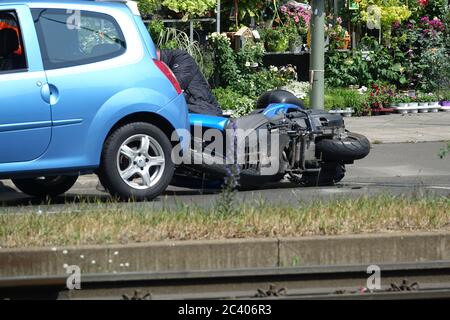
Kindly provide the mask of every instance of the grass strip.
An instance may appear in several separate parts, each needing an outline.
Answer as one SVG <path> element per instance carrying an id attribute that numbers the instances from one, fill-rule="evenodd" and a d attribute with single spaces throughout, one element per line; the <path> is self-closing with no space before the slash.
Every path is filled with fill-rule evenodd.
<path id="1" fill-rule="evenodd" d="M 0 214 L 0 248 L 10 248 L 105 244 L 123 244 L 170 240 L 190 240 L 281 237 L 294 237 L 316 235 L 337 235 L 382 232 L 402 232 L 443 230 L 450 227 L 450 198 L 428 196 L 421 198 L 399 198 L 387 195 L 371 198 L 347 199 L 328 202 L 300 203 L 286 205 L 263 203 L 242 204 L 224 211 L 222 205 L 207 209 L 181 205 L 175 209 L 165 209 L 159 210 L 140 207 L 125 207 L 112 204 L 105 208 L 70 211 L 58 214 Z"/>

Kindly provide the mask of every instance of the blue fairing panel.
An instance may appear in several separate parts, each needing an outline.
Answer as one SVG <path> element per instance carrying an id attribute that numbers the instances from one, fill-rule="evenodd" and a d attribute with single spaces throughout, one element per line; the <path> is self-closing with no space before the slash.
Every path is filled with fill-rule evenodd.
<path id="1" fill-rule="evenodd" d="M 228 118 L 208 115 L 196 114 L 191 114 L 190 112 L 189 117 L 189 121 L 191 126 L 201 126 L 204 128 L 209 128 L 221 130 L 225 130 L 226 126 L 227 125 L 229 120 Z"/>
<path id="2" fill-rule="evenodd" d="M 289 112 L 290 111 L 303 110 L 302 108 L 296 105 L 283 103 L 275 103 L 273 104 L 269 104 L 263 112 L 263 113 L 266 117 L 270 118 L 277 115 Z"/>

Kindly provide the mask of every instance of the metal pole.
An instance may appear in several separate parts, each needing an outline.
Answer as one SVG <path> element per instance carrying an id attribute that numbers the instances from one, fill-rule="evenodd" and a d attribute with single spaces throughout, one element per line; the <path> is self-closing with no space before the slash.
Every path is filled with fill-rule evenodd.
<path id="1" fill-rule="evenodd" d="M 216 16 L 216 30 L 220 35 L 221 30 L 220 26 L 221 22 L 221 0 L 217 0 L 217 4 L 216 11 L 217 11 Z"/>
<path id="2" fill-rule="evenodd" d="M 312 90 L 310 98 L 310 104 L 313 109 L 324 109 L 324 49 L 325 45 L 324 40 L 324 15 L 325 17 L 324 8 L 324 0 L 312 0 L 312 6 L 311 31 L 311 42 L 310 65 L 310 80 L 312 84 Z"/>
<path id="3" fill-rule="evenodd" d="M 336 24 L 336 19 L 338 15 L 339 10 L 338 7 L 338 0 L 334 0 L 333 7 L 333 24 Z"/>

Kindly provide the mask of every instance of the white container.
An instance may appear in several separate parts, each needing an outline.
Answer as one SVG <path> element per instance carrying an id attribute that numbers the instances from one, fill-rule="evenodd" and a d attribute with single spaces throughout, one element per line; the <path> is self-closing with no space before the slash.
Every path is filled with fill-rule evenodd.
<path id="1" fill-rule="evenodd" d="M 397 107 L 396 110 L 398 113 L 403 114 L 407 114 L 408 112 L 408 107 L 406 106 L 402 106 L 404 107 Z"/>
<path id="2" fill-rule="evenodd" d="M 344 111 L 343 114 L 344 117 L 351 117 L 354 112 L 354 110 L 350 108 L 345 108 L 347 109 L 343 110 Z"/>
<path id="3" fill-rule="evenodd" d="M 402 103 L 398 103 L 398 107 L 401 108 L 403 108 L 408 107 L 409 104 L 407 103 L 400 102 Z"/>
<path id="4" fill-rule="evenodd" d="M 430 109 L 429 107 L 429 103 L 427 102 L 419 102 L 418 105 L 418 111 L 421 113 L 428 113 L 429 109 Z"/>
<path id="5" fill-rule="evenodd" d="M 409 107 L 416 108 L 418 107 L 418 103 L 416 102 L 410 102 L 408 105 Z"/>
<path id="6" fill-rule="evenodd" d="M 434 101 L 436 102 L 429 102 L 428 105 L 429 107 L 438 108 L 440 107 L 438 106 L 440 106 L 438 101 Z"/>
<path id="7" fill-rule="evenodd" d="M 440 109 L 446 112 L 450 112 L 450 106 L 441 106 Z"/>

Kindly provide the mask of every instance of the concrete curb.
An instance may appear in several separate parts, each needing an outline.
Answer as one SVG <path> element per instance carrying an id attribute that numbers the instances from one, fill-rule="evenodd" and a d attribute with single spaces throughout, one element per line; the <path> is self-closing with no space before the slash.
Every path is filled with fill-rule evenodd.
<path id="1" fill-rule="evenodd" d="M 365 265 L 381 263 L 417 262 L 450 259 L 450 232 L 435 232 L 434 233 L 388 234 L 291 238 L 247 239 L 240 239 L 209 241 L 191 241 L 157 242 L 144 244 L 47 248 L 13 249 L 0 249 L 0 276 L 5 277 L 26 276 L 65 275 L 65 265 L 78 265 L 83 273 L 124 272 L 155 272 L 209 270 L 243 268 L 287 267 L 300 266 L 360 264 Z"/>

